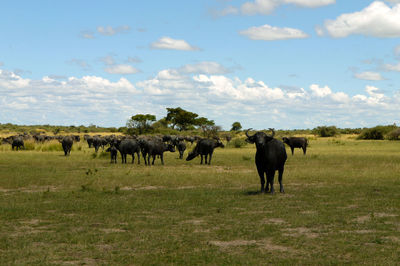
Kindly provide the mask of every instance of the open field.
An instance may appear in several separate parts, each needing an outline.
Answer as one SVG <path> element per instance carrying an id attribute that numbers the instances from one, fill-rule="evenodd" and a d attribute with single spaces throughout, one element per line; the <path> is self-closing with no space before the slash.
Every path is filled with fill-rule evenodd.
<path id="1" fill-rule="evenodd" d="M 400 245 L 400 141 L 358 141 L 345 137 L 340 138 L 313 139 L 306 156 L 297 148 L 293 157 L 287 148 L 288 158 L 283 179 L 286 193 L 273 195 L 259 194 L 259 181 L 254 162 L 255 148 L 252 144 L 239 149 L 232 148 L 216 149 L 211 166 L 199 166 L 199 157 L 189 162 L 177 159 L 178 153 L 165 153 L 165 167 L 156 159 L 156 166 L 146 167 L 142 159 L 140 165 L 121 165 L 119 156 L 117 165 L 110 164 L 108 154 L 94 156 L 93 149 L 88 149 L 85 143 L 75 144 L 70 157 L 64 157 L 59 143 L 50 149 L 44 144 L 25 151 L 10 151 L 10 145 L 0 145 L 0 265 L 23 264 L 176 264 L 180 265 L 197 264 L 366 264 L 393 265 L 399 263 Z"/>

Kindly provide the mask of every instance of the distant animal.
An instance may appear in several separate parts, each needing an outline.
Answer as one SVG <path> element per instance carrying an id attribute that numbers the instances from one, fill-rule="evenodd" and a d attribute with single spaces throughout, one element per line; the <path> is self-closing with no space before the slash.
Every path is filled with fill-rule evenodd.
<path id="1" fill-rule="evenodd" d="M 72 148 L 73 142 L 73 138 L 70 136 L 65 136 L 61 141 L 62 146 L 64 153 L 65 156 L 70 155 L 71 150 Z"/>
<path id="2" fill-rule="evenodd" d="M 88 144 L 89 148 L 91 148 L 93 144 L 93 139 L 94 141 L 93 137 L 89 136 L 90 135 L 85 135 L 85 137 L 84 137 Z"/>
<path id="3" fill-rule="evenodd" d="M 207 159 L 209 155 L 208 165 L 210 165 L 213 153 L 215 148 L 220 147 L 224 148 L 224 147 L 223 143 L 219 140 L 213 139 L 202 139 L 197 142 L 197 143 L 195 147 L 188 155 L 185 161 L 189 161 L 193 159 L 199 155 L 201 156 L 201 160 L 200 164 L 203 164 L 203 155 L 205 158 L 205 164 L 207 164 Z"/>
<path id="4" fill-rule="evenodd" d="M 137 154 L 138 160 L 138 164 L 140 164 L 140 146 L 138 141 L 134 139 L 123 139 L 125 140 L 117 141 L 117 145 L 116 147 L 120 152 L 122 159 L 122 163 L 126 163 L 127 156 L 129 153 L 132 157 L 132 164 L 134 163 L 135 157 L 135 153 Z"/>
<path id="5" fill-rule="evenodd" d="M 12 149 L 13 151 L 15 147 L 17 151 L 18 150 L 24 148 L 25 148 L 23 138 L 21 137 L 14 137 L 11 144 L 12 145 Z"/>
<path id="6" fill-rule="evenodd" d="M 282 139 L 284 143 L 286 143 L 291 149 L 292 156 L 294 153 L 294 148 L 301 148 L 303 151 L 303 155 L 305 155 L 308 144 L 308 140 L 306 138 L 302 137 L 283 137 Z"/>
<path id="7" fill-rule="evenodd" d="M 102 146 L 102 139 L 98 136 L 94 136 L 92 142 L 93 147 L 95 148 L 95 152 L 97 153 L 100 146 Z"/>
<path id="8" fill-rule="evenodd" d="M 165 151 L 175 152 L 175 148 L 173 144 L 169 143 L 167 144 L 157 140 L 149 140 L 147 141 L 143 141 L 142 144 L 142 155 L 144 159 L 146 165 L 150 166 L 150 157 L 153 157 L 152 163 L 154 166 L 155 159 L 157 155 L 160 157 L 162 165 L 164 165 L 164 158 L 163 156 Z"/>
<path id="9" fill-rule="evenodd" d="M 186 149 L 186 145 L 184 141 L 179 141 L 176 146 L 179 152 L 179 159 L 183 159 L 184 152 Z"/>
<path id="10" fill-rule="evenodd" d="M 110 152 L 111 159 L 111 163 L 115 163 L 116 165 L 117 161 L 117 159 L 118 149 L 114 146 L 109 147 L 106 151 L 106 152 Z"/>
<path id="11" fill-rule="evenodd" d="M 260 178 L 261 188 L 261 192 L 269 192 L 274 195 L 274 181 L 275 171 L 278 170 L 279 175 L 278 179 L 280 184 L 280 192 L 283 193 L 284 189 L 282 181 L 285 163 L 287 159 L 286 149 L 284 145 L 281 141 L 274 138 L 275 133 L 274 129 L 269 129 L 273 132 L 270 136 L 260 131 L 251 136 L 247 135 L 250 129 L 248 129 L 245 133 L 247 137 L 246 141 L 250 143 L 255 143 L 256 147 L 255 161 L 258 173 Z M 264 189 L 265 178 L 265 174 L 267 178 L 267 183 Z"/>

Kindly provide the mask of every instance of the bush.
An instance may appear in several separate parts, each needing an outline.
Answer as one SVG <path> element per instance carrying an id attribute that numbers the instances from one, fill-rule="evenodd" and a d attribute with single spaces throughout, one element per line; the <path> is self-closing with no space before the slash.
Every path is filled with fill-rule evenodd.
<path id="1" fill-rule="evenodd" d="M 229 147 L 240 148 L 246 145 L 247 144 L 245 140 L 241 138 L 236 138 L 232 140 L 231 140 L 228 145 Z"/>
<path id="2" fill-rule="evenodd" d="M 396 128 L 398 129 L 395 129 L 388 133 L 387 138 L 390 140 L 399 140 L 400 134 L 400 128 Z"/>
<path id="3" fill-rule="evenodd" d="M 390 126 L 377 126 L 372 128 L 368 128 L 364 129 L 361 133 L 357 138 L 357 139 L 368 140 L 383 140 L 387 134 L 397 128 L 397 127 L 393 125 L 388 125 Z"/>
<path id="4" fill-rule="evenodd" d="M 320 126 L 316 128 L 315 128 L 312 130 L 313 134 L 317 135 L 321 137 L 331 137 L 335 136 L 339 134 L 339 130 L 334 126 Z"/>

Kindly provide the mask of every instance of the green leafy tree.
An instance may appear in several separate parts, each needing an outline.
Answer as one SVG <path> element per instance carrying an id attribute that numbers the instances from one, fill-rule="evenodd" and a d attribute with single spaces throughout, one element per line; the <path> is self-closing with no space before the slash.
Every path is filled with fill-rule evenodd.
<path id="1" fill-rule="evenodd" d="M 165 118 L 165 120 L 171 123 L 173 130 L 176 126 L 179 131 L 181 131 L 186 130 L 192 126 L 196 125 L 196 119 L 198 116 L 198 114 L 191 112 L 185 110 L 179 107 L 177 108 L 166 108 L 167 110 L 167 115 Z"/>
<path id="2" fill-rule="evenodd" d="M 138 114 L 136 115 L 131 117 L 127 122 L 128 133 L 131 134 L 135 133 L 142 134 L 150 131 L 152 122 L 156 120 L 156 116 L 149 114 Z"/>
<path id="3" fill-rule="evenodd" d="M 232 125 L 231 131 L 238 131 L 242 129 L 242 126 L 240 122 L 234 122 Z"/>

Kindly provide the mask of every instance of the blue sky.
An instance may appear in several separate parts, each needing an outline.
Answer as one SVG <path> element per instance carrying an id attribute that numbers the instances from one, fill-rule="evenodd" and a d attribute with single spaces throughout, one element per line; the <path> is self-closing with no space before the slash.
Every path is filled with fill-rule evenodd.
<path id="1" fill-rule="evenodd" d="M 0 30 L 0 123 L 41 124 L 124 126 L 129 117 L 138 113 L 151 113 L 160 118 L 166 115 L 166 107 L 180 107 L 207 117 L 228 130 L 234 121 L 240 121 L 244 127 L 263 128 L 273 127 L 282 129 L 311 128 L 322 125 L 335 125 L 341 127 L 360 127 L 399 123 L 398 107 L 400 102 L 399 84 L 400 80 L 400 1 L 342 0 L 255 0 L 249 1 L 204 0 L 202 1 L 7 1 L 2 4 Z"/>

